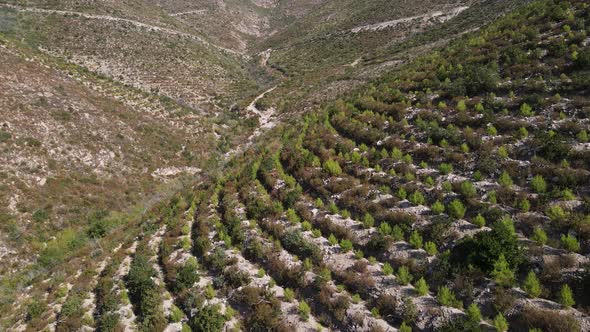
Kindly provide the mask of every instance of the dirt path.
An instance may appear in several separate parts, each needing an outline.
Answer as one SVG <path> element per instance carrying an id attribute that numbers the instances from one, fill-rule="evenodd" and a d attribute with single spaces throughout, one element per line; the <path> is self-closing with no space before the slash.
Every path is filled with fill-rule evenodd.
<path id="1" fill-rule="evenodd" d="M 60 10 L 45 9 L 32 7 L 24 7 L 6 4 L 0 4 L 0 6 L 14 9 L 20 12 L 26 12 L 44 14 L 54 14 L 66 16 L 77 16 L 89 19 L 103 20 L 106 21 L 127 23 L 139 28 L 145 29 L 149 31 L 154 31 L 176 36 L 187 38 L 200 42 L 206 45 L 231 54 L 240 56 L 244 56 L 244 53 L 213 44 L 198 36 L 168 28 L 153 25 L 133 20 L 105 15 L 89 14 L 88 13 Z"/>
<path id="2" fill-rule="evenodd" d="M 209 10 L 205 9 L 199 9 L 201 10 L 196 10 L 181 12 L 169 14 L 169 16 L 176 17 L 187 15 L 198 14 L 204 14 Z"/>
<path id="3" fill-rule="evenodd" d="M 393 20 L 378 23 L 374 24 L 370 24 L 357 27 L 350 30 L 350 32 L 355 33 L 366 31 L 376 31 L 391 27 L 394 27 L 400 24 L 411 22 L 415 20 L 421 20 L 426 22 L 432 19 L 436 19 L 443 22 L 456 16 L 463 11 L 470 7 L 457 7 L 450 10 L 444 11 L 438 11 L 416 16 L 409 17 Z"/>
<path id="4" fill-rule="evenodd" d="M 271 107 L 265 110 L 261 110 L 256 107 L 256 103 L 260 100 L 267 94 L 271 92 L 276 89 L 278 85 L 267 90 L 256 97 L 246 109 L 247 111 L 255 114 L 259 116 L 259 125 L 251 135 L 247 138 L 245 142 L 232 149 L 223 156 L 228 160 L 235 155 L 246 149 L 251 146 L 255 138 L 259 136 L 265 131 L 274 127 L 277 125 L 277 121 L 270 119 L 275 115 L 276 111 L 275 107 Z"/>

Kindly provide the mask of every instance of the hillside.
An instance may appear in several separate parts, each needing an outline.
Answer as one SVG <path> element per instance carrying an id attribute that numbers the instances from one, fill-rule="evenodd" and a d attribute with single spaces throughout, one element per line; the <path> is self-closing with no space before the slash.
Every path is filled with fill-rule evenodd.
<path id="1" fill-rule="evenodd" d="M 412 2 L 311 0 L 307 1 L 48 1 L 0 3 L 0 182 L 1 258 L 0 329 L 11 331 L 462 331 L 590 331 L 590 244 L 588 112 L 590 108 L 590 6 L 583 1 L 416 1 Z"/>

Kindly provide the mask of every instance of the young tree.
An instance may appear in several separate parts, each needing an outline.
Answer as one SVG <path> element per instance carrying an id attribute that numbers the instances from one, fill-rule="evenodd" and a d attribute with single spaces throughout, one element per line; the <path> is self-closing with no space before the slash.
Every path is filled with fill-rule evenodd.
<path id="1" fill-rule="evenodd" d="M 415 286 L 416 292 L 417 292 L 419 296 L 424 296 L 428 294 L 429 290 L 428 284 L 427 284 L 426 280 L 422 277 L 416 282 Z"/>
<path id="2" fill-rule="evenodd" d="M 412 328 L 406 324 L 405 320 L 401 325 L 398 331 L 401 332 L 412 332 Z"/>
<path id="3" fill-rule="evenodd" d="M 528 295 L 534 298 L 539 296 L 541 293 L 541 285 L 536 275 L 533 271 L 530 271 L 527 276 L 523 283 L 522 287 Z"/>
<path id="4" fill-rule="evenodd" d="M 494 319 L 494 325 L 497 331 L 500 332 L 504 332 L 508 331 L 509 326 L 507 321 L 503 315 L 501 314 L 503 313 L 499 313 Z"/>
<path id="5" fill-rule="evenodd" d="M 448 207 L 448 211 L 450 216 L 456 219 L 462 219 L 464 216 L 466 212 L 466 208 L 465 207 L 461 201 L 457 199 L 455 199 L 450 203 Z"/>
<path id="6" fill-rule="evenodd" d="M 480 214 L 478 214 L 474 219 L 473 223 L 479 227 L 481 228 L 485 226 L 486 222 L 484 217 Z"/>
<path id="7" fill-rule="evenodd" d="M 416 230 L 412 232 L 409 239 L 409 243 L 413 248 L 418 249 L 422 248 L 423 244 L 423 240 L 421 235 Z"/>
<path id="8" fill-rule="evenodd" d="M 493 270 L 491 274 L 495 281 L 501 286 L 507 287 L 511 286 L 514 282 L 515 278 L 514 273 L 505 258 L 504 254 L 500 254 L 499 258 L 494 264 Z"/>
<path id="9" fill-rule="evenodd" d="M 478 306 L 474 303 L 473 303 L 468 306 L 466 312 L 468 320 L 468 321 L 472 322 L 476 322 L 478 325 L 482 318 L 480 310 Z"/>
<path id="10" fill-rule="evenodd" d="M 545 231 L 541 228 L 537 226 L 536 226 L 533 231 L 533 236 L 532 234 L 531 239 L 541 246 L 545 245 L 548 239 L 548 237 Z"/>
<path id="11" fill-rule="evenodd" d="M 566 284 L 564 284 L 561 289 L 559 295 L 559 303 L 568 308 L 576 304 L 575 303 L 575 302 L 571 288 Z"/>
<path id="12" fill-rule="evenodd" d="M 477 195 L 477 191 L 474 185 L 469 181 L 465 181 L 461 183 L 461 193 L 467 198 L 472 198 L 476 196 Z"/>
<path id="13" fill-rule="evenodd" d="M 303 300 L 299 302 L 298 310 L 299 314 L 302 320 L 305 321 L 309 320 L 310 312 L 311 314 L 311 309 L 308 304 L 304 301 Z"/>
<path id="14" fill-rule="evenodd" d="M 561 239 L 561 246 L 565 249 L 572 252 L 578 252 L 580 249 L 580 245 L 577 239 L 573 235 L 569 234 L 568 235 L 562 234 Z"/>
<path id="15" fill-rule="evenodd" d="M 456 307 L 458 308 L 462 307 L 462 303 L 458 300 L 456 299 L 455 295 L 448 287 L 444 286 L 438 288 L 437 299 L 438 303 L 444 306 L 452 307 Z"/>
<path id="16" fill-rule="evenodd" d="M 342 239 L 340 242 L 340 246 L 343 251 L 343 252 L 347 252 L 351 251 L 353 247 L 353 243 L 351 241 L 346 239 Z"/>
<path id="17" fill-rule="evenodd" d="M 383 274 L 387 276 L 392 275 L 394 271 L 393 267 L 387 262 L 385 262 L 382 269 Z"/>
<path id="18" fill-rule="evenodd" d="M 324 161 L 323 167 L 324 171 L 333 176 L 339 176 L 342 172 L 342 170 L 338 162 L 338 161 L 329 159 L 331 160 Z"/>
<path id="19" fill-rule="evenodd" d="M 437 254 L 438 252 L 436 245 L 434 242 L 428 241 L 427 243 L 426 241 L 424 248 L 428 255 L 432 256 Z"/>
<path id="20" fill-rule="evenodd" d="M 408 268 L 404 266 L 401 266 L 398 270 L 397 277 L 400 284 L 405 285 L 409 284 L 412 281 L 413 277 L 410 272 Z"/>
<path id="21" fill-rule="evenodd" d="M 547 189 L 547 185 L 545 180 L 544 180 L 543 176 L 540 175 L 536 175 L 531 181 L 531 188 L 537 193 L 542 194 L 540 193 L 545 193 Z"/>
<path id="22" fill-rule="evenodd" d="M 431 207 L 432 212 L 437 215 L 443 213 L 445 209 L 444 205 L 439 201 L 437 200 Z"/>
<path id="23" fill-rule="evenodd" d="M 499 184 L 504 187 L 511 187 L 513 184 L 513 182 L 509 174 L 505 171 L 501 174 L 501 175 L 499 179 Z"/>
<path id="24" fill-rule="evenodd" d="M 366 228 L 370 228 L 374 226 L 375 222 L 375 221 L 372 215 L 368 213 L 366 213 L 363 218 L 363 226 Z"/>

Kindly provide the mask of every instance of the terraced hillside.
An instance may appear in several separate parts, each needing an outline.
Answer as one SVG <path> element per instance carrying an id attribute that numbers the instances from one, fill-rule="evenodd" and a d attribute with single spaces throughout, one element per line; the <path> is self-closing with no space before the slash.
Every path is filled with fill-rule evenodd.
<path id="1" fill-rule="evenodd" d="M 10 204 L 1 208 L 3 244 L 2 267 L 11 270 L 1 281 L 0 330 L 18 331 L 590 331 L 590 222 L 588 205 L 590 78 L 590 6 L 582 0 L 539 0 L 516 10 L 512 1 L 408 4 L 370 16 L 383 2 L 341 2 L 317 1 L 297 3 L 261 1 L 152 1 L 141 11 L 135 11 L 143 2 L 102 2 L 100 7 L 81 2 L 36 1 L 4 11 L 0 25 L 17 19 L 24 26 L 0 36 L 1 177 L 0 196 Z M 356 40 L 351 52 L 339 50 L 343 63 L 315 52 L 339 40 Z M 483 27 L 471 20 L 487 7 L 511 12 Z M 207 13 L 227 18 L 227 22 L 194 19 Z M 185 69 L 211 65 L 216 71 L 194 74 Z M 93 68 L 84 53 L 91 52 L 104 61 Z M 236 33 L 218 31 L 225 22 L 237 23 Z M 118 31 L 102 42 L 94 31 Z M 276 33 L 280 19 L 294 21 Z M 322 91 L 299 89 L 311 83 Z M 148 72 L 161 89 L 151 87 Z M 318 104 L 339 92 L 340 98 Z M 437 35 L 453 31 L 446 39 Z"/>

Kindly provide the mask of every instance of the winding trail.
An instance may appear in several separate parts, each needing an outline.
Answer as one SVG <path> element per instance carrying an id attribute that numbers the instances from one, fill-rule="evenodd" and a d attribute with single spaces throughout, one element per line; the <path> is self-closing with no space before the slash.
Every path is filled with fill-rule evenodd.
<path id="1" fill-rule="evenodd" d="M 61 10 L 45 9 L 33 7 L 25 7 L 7 4 L 0 4 L 0 7 L 10 8 L 22 12 L 26 12 L 42 14 L 55 14 L 65 16 L 77 16 L 89 19 L 101 20 L 106 21 L 127 23 L 139 28 L 145 29 L 149 31 L 160 32 L 174 36 L 178 36 L 191 39 L 199 42 L 203 44 L 231 54 L 241 56 L 245 56 L 244 52 L 240 52 L 217 45 L 214 44 L 198 36 L 184 32 L 168 28 L 153 25 L 129 19 L 104 15 L 91 14 L 80 12 Z"/>
<path id="2" fill-rule="evenodd" d="M 400 24 L 411 22 L 415 20 L 421 20 L 426 22 L 432 19 L 436 19 L 443 22 L 452 18 L 456 16 L 470 7 L 466 7 L 462 6 L 445 11 L 438 11 L 416 16 L 409 17 L 393 20 L 372 24 L 365 25 L 354 28 L 349 31 L 355 33 L 366 31 L 376 31 L 396 26 Z"/>

